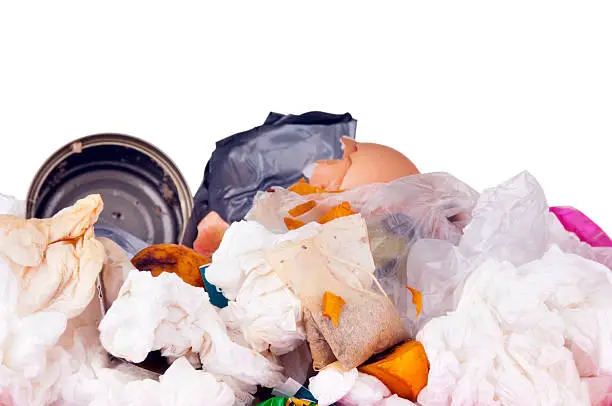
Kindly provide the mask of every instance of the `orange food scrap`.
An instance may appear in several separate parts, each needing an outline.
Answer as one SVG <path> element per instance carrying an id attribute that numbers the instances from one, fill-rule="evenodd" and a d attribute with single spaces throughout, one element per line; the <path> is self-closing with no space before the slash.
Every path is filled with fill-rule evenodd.
<path id="1" fill-rule="evenodd" d="M 422 293 L 419 291 L 409 286 L 406 286 L 407 290 L 408 288 L 412 294 L 412 303 L 415 305 L 416 309 L 416 317 L 418 318 L 422 310 Z"/>
<path id="2" fill-rule="evenodd" d="M 287 401 L 286 406 L 292 406 L 290 405 L 299 406 L 316 406 L 315 404 L 308 400 L 299 399 L 293 398 L 289 398 L 291 399 L 287 399 Z"/>
<path id="3" fill-rule="evenodd" d="M 339 296 L 325 290 L 323 297 L 322 313 L 324 317 L 329 317 L 336 328 L 338 326 L 341 310 L 345 303 L 345 301 Z"/>
<path id="4" fill-rule="evenodd" d="M 424 348 L 420 342 L 416 341 L 408 341 L 395 348 L 390 354 L 379 360 L 369 364 L 364 365 L 358 368 L 359 371 L 376 377 L 388 387 L 391 392 L 414 402 L 417 398 L 419 393 L 427 384 L 429 369 L 429 363 Z"/>
<path id="5" fill-rule="evenodd" d="M 305 225 L 305 222 L 292 218 L 288 217 L 284 217 L 284 222 L 288 230 L 293 230 L 298 229 Z"/>
<path id="6" fill-rule="evenodd" d="M 302 215 L 313 209 L 316 205 L 316 203 L 314 200 L 310 200 L 297 206 L 292 209 L 288 211 L 289 215 L 293 217 L 297 217 Z"/>
<path id="7" fill-rule="evenodd" d="M 325 193 L 324 189 L 311 185 L 303 178 L 295 184 L 288 188 L 288 190 L 303 196 L 305 195 Z"/>
<path id="8" fill-rule="evenodd" d="M 356 214 L 352 209 L 348 202 L 342 202 L 341 204 L 332 208 L 324 215 L 317 220 L 317 223 L 324 224 L 333 220 L 339 218 Z"/>

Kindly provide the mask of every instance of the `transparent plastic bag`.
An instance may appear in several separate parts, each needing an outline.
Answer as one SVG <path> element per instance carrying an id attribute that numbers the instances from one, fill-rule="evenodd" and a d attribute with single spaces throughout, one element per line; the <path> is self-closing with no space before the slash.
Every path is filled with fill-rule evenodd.
<path id="1" fill-rule="evenodd" d="M 470 268 L 474 268 L 488 257 L 501 261 L 507 261 L 517 266 L 542 258 L 552 244 L 560 247 L 563 252 L 576 254 L 582 257 L 603 264 L 612 270 L 612 247 L 594 247 L 582 241 L 576 234 L 565 229 L 558 217 L 550 212 L 544 192 L 537 180 L 529 172 L 523 172 L 496 187 L 485 190 L 480 196 L 471 216 L 471 222 L 465 227 L 459 244 L 452 248 L 442 241 L 419 241 L 412 251 L 408 259 L 408 281 L 423 293 L 424 301 L 427 292 L 430 297 L 437 296 L 434 292 L 446 289 L 455 281 L 466 277 Z M 438 274 L 440 283 L 435 284 L 431 276 Z M 444 310 L 431 313 L 443 314 L 447 310 L 452 310 L 452 306 Z M 423 312 L 427 311 L 427 306 L 423 303 Z"/>
<path id="2" fill-rule="evenodd" d="M 119 228 L 109 224 L 96 224 L 94 227 L 96 238 L 108 238 L 118 245 L 126 254 L 130 258 L 134 257 L 135 255 L 149 246 L 150 245 L 131 234 Z"/>
<path id="3" fill-rule="evenodd" d="M 463 228 L 470 221 L 472 209 L 478 197 L 477 192 L 448 173 L 415 174 L 386 184 L 370 184 L 338 193 L 311 194 L 302 196 L 282 188 L 275 188 L 257 195 L 252 209 L 247 215 L 247 219 L 257 221 L 273 232 L 286 232 L 287 229 L 283 219 L 290 216 L 289 211 L 299 205 L 313 200 L 316 204 L 314 208 L 295 218 L 306 223 L 314 221 L 331 208 L 343 202 L 348 202 L 353 210 L 359 212 L 366 221 L 371 249 L 376 268 L 375 275 L 385 292 L 390 298 L 402 317 L 406 328 L 412 324 L 404 315 L 415 312 L 412 295 L 407 288 L 406 269 L 406 261 L 408 253 L 415 242 L 424 238 L 432 238 L 447 241 L 452 245 L 459 243 Z"/>
<path id="4" fill-rule="evenodd" d="M 405 326 L 410 326 L 405 315 L 412 314 L 416 315 L 417 310 L 413 302 L 413 296 L 407 286 L 414 288 L 408 281 L 406 275 L 411 271 L 406 266 L 407 257 L 413 245 L 421 239 L 430 238 L 446 241 L 451 244 L 457 244 L 460 240 L 465 226 L 471 220 L 471 212 L 478 196 L 474 190 L 451 175 L 443 173 L 434 173 L 411 176 L 386 184 L 370 197 L 360 212 L 366 220 L 373 254 L 376 266 L 375 275 L 385 291 L 392 299 L 402 318 Z"/>
<path id="5" fill-rule="evenodd" d="M 524 172 L 494 188 L 484 190 L 472 212 L 472 221 L 463 229 L 463 236 L 456 246 L 448 241 L 425 239 L 416 242 L 409 253 L 407 263 L 407 283 L 422 293 L 422 312 L 418 318 L 410 314 L 413 331 L 419 331 L 417 338 L 425 347 L 431 365 L 428 387 L 419 395 L 419 402 L 426 404 L 446 401 L 450 397 L 462 403 L 492 404 L 497 399 L 496 394 L 503 394 L 502 404 L 524 404 L 527 400 L 545 404 L 579 404 L 586 399 L 580 379 L 609 373 L 612 363 L 609 351 L 612 335 L 610 320 L 612 277 L 604 267 L 587 259 L 609 265 L 612 256 L 609 248 L 597 248 L 580 241 L 576 235 L 567 231 L 549 210 L 543 190 L 534 177 Z M 598 388 L 598 397 L 604 397 L 608 388 Z M 516 368 L 516 360 L 521 360 L 521 368 Z"/>
<path id="6" fill-rule="evenodd" d="M 542 257 L 548 246 L 550 238 L 549 229 L 550 215 L 543 191 L 535 179 L 528 173 L 524 172 L 494 188 L 487 189 L 479 197 L 470 216 L 470 222 L 465 226 L 457 244 L 450 240 L 423 239 L 415 243 L 407 258 L 407 284 L 421 293 L 422 301 L 422 311 L 418 317 L 412 312 L 404 314 L 410 331 L 415 334 L 432 318 L 442 315 L 456 308 L 465 281 L 471 271 L 487 258 L 494 258 L 500 261 L 507 261 L 517 266 Z"/>

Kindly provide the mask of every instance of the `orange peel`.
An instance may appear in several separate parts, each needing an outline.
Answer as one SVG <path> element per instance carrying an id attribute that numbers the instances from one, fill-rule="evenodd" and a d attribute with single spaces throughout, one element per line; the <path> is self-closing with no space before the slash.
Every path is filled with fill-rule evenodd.
<path id="1" fill-rule="evenodd" d="M 314 200 L 310 200 L 306 202 L 298 205 L 292 209 L 288 211 L 288 214 L 293 217 L 297 217 L 302 215 L 308 212 L 314 208 L 315 206 L 316 208 L 316 203 Z"/>
<path id="2" fill-rule="evenodd" d="M 324 317 L 329 317 L 336 328 L 338 325 L 342 307 L 344 306 L 345 302 L 341 297 L 334 294 L 328 291 L 325 291 L 323 296 L 322 309 L 322 313 Z"/>
<path id="3" fill-rule="evenodd" d="M 323 224 L 339 218 L 356 214 L 357 213 L 351 209 L 350 203 L 346 202 L 342 202 L 342 203 L 332 208 L 325 214 L 317 220 L 318 223 Z"/>
<path id="4" fill-rule="evenodd" d="M 320 194 L 325 192 L 325 190 L 321 188 L 311 185 L 303 178 L 295 184 L 289 187 L 288 190 L 303 196 L 313 194 Z"/>
<path id="5" fill-rule="evenodd" d="M 408 288 L 412 294 L 412 302 L 415 306 L 416 308 L 416 317 L 418 318 L 422 310 L 422 293 L 419 291 L 409 286 L 406 286 L 407 290 Z"/>
<path id="6" fill-rule="evenodd" d="M 420 342 L 416 341 L 409 341 L 394 348 L 386 357 L 374 362 L 357 368 L 360 372 L 374 376 L 387 386 L 391 392 L 414 402 L 417 398 L 421 390 L 427 385 L 429 369 L 429 363 L 424 348 Z"/>
<path id="7" fill-rule="evenodd" d="M 305 225 L 306 223 L 302 221 L 289 217 L 285 217 L 284 220 L 285 226 L 286 226 L 288 230 L 293 230 L 298 229 Z"/>

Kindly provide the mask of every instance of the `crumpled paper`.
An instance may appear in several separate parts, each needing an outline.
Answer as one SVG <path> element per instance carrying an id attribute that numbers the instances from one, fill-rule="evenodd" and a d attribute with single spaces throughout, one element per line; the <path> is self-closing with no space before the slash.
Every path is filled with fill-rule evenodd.
<path id="1" fill-rule="evenodd" d="M 104 248 L 94 237 L 93 226 L 102 210 L 103 204 L 99 195 L 92 195 L 78 201 L 74 206 L 65 209 L 49 219 L 32 219 L 26 220 L 12 215 L 0 215 L 0 256 L 6 258 L 12 271 L 17 277 L 20 286 L 18 311 L 23 315 L 43 310 L 60 312 L 71 318 L 79 315 L 91 301 L 94 296 L 96 281 L 104 260 Z"/>
<path id="2" fill-rule="evenodd" d="M 210 304 L 208 296 L 204 289 L 185 284 L 176 274 L 163 273 L 156 277 L 147 272 L 132 271 L 123 285 L 116 300 L 106 314 L 99 327 L 101 344 L 112 355 L 137 363 L 142 362 L 150 351 L 160 350 L 165 357 L 187 357 L 191 353 L 199 354 L 202 369 L 230 385 L 233 389 L 254 393 L 256 384 L 271 387 L 281 384 L 284 380 L 280 367 L 252 349 L 239 345 L 231 340 L 216 308 Z"/>
<path id="3" fill-rule="evenodd" d="M 422 328 L 417 337 L 425 347 L 430 363 L 429 385 L 419 394 L 418 402 L 424 405 L 472 404 L 487 405 L 588 405 L 591 397 L 602 397 L 601 393 L 589 392 L 590 377 L 610 375 L 612 364 L 612 279 L 609 268 L 570 252 L 586 253 L 586 258 L 606 258 L 605 251 L 586 246 L 564 230 L 548 210 L 544 194 L 536 180 L 529 173 L 523 173 L 495 188 L 488 189 L 480 197 L 458 247 L 444 241 L 422 240 L 417 242 L 408 256 L 408 283 L 423 293 L 423 312 L 414 323 Z"/>

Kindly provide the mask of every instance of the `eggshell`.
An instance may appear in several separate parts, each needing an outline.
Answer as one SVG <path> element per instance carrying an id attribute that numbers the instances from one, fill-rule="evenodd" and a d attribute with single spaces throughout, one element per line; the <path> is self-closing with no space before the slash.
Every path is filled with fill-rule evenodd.
<path id="1" fill-rule="evenodd" d="M 339 160 L 326 160 L 317 162 L 310 179 L 310 184 L 330 191 L 343 190 L 370 183 L 389 182 L 399 178 L 419 173 L 418 169 L 406 156 L 390 147 L 373 143 L 359 143 L 349 138 L 343 138 L 344 154 L 343 158 Z"/>

